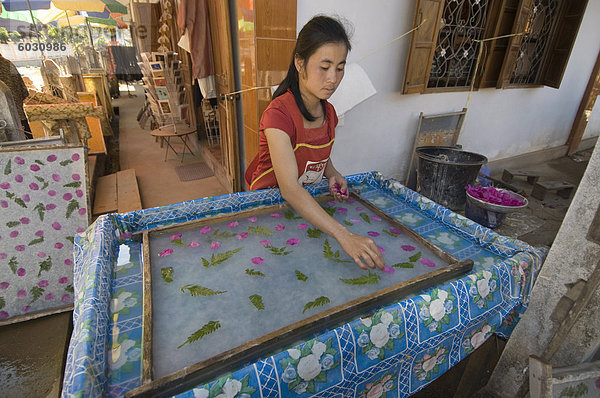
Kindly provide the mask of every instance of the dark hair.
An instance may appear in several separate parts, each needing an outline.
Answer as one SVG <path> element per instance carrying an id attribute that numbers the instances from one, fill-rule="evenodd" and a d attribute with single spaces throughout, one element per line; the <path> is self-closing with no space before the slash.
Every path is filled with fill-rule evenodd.
<path id="1" fill-rule="evenodd" d="M 301 97 L 299 89 L 299 79 L 298 72 L 295 65 L 295 56 L 306 62 L 322 45 L 329 43 L 343 43 L 350 52 L 351 46 L 348 35 L 343 25 L 339 20 L 323 15 L 319 15 L 313 17 L 310 21 L 305 24 L 299 33 L 293 53 L 287 75 L 277 88 L 273 95 L 273 99 L 283 94 L 289 89 L 294 96 L 297 105 L 305 119 L 313 122 L 316 118 L 308 111 Z"/>

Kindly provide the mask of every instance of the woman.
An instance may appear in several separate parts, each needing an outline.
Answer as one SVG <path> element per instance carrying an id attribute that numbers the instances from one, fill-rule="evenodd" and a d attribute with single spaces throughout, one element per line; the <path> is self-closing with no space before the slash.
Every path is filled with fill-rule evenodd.
<path id="1" fill-rule="evenodd" d="M 382 270 L 385 265 L 380 251 L 372 239 L 353 233 L 326 213 L 302 186 L 320 182 L 323 176 L 327 177 L 330 190 L 337 201 L 344 201 L 348 196 L 347 181 L 336 169 L 329 158 L 334 140 L 336 126 L 338 121 L 334 108 L 327 100 L 335 91 L 343 77 L 347 54 L 351 47 L 346 31 L 339 21 L 325 16 L 315 16 L 303 27 L 299 34 L 287 75 L 273 95 L 273 100 L 263 114 L 260 123 L 260 134 L 259 153 L 246 171 L 246 184 L 252 190 L 278 186 L 284 199 L 306 220 L 338 241 L 345 252 L 363 269 L 378 267 Z"/>

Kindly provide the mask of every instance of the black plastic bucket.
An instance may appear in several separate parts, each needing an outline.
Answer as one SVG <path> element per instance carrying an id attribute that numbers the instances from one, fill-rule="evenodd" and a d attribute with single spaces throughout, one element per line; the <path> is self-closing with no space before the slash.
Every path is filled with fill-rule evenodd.
<path id="1" fill-rule="evenodd" d="M 425 196 L 442 205 L 453 210 L 461 210 L 466 202 L 465 186 L 474 182 L 482 165 L 487 163 L 487 158 L 479 154 L 460 150 L 455 148 L 434 146 L 436 147 L 420 147 L 415 150 L 418 157 L 417 178 L 417 191 Z"/>

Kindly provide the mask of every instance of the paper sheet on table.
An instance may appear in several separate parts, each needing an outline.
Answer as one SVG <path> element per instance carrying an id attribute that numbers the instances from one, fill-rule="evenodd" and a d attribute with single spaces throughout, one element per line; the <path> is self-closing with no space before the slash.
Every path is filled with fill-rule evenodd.
<path id="1" fill-rule="evenodd" d="M 342 115 L 357 105 L 375 94 L 376 90 L 365 71 L 359 64 L 354 63 L 346 65 L 345 74 L 340 84 L 334 94 L 330 97 L 329 102 L 333 104 L 336 110 L 338 116 Z"/>

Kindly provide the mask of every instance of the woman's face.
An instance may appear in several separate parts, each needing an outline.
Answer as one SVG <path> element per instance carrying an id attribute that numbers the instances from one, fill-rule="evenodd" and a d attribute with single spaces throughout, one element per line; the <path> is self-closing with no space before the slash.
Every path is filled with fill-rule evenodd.
<path id="1" fill-rule="evenodd" d="M 307 62 L 298 58 L 295 59 L 295 64 L 299 74 L 299 85 L 301 94 L 312 99 L 328 99 L 336 90 L 344 75 L 347 53 L 347 47 L 342 43 L 326 43 L 310 56 Z"/>

